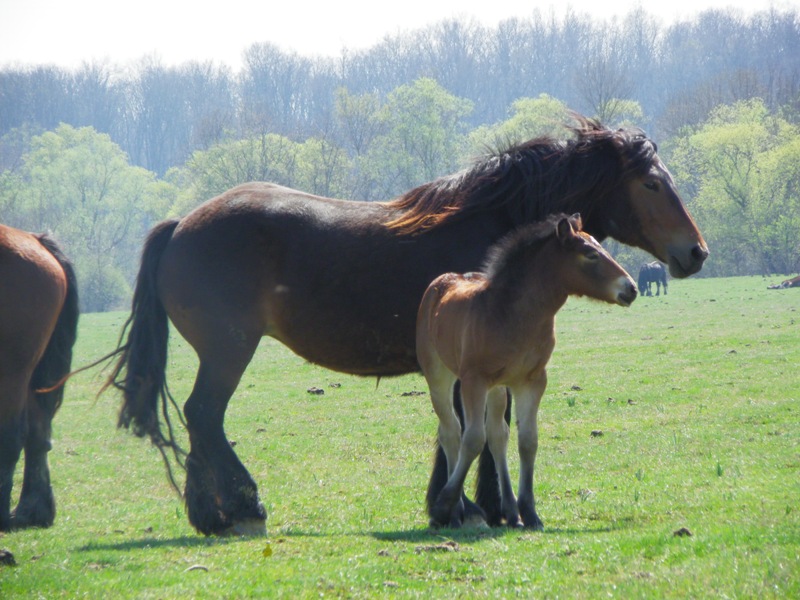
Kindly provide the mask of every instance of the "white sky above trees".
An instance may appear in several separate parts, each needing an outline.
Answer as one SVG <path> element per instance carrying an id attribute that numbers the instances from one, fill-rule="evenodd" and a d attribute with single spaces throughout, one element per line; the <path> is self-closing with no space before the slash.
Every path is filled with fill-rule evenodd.
<path id="1" fill-rule="evenodd" d="M 746 16 L 757 10 L 799 8 L 800 0 L 665 0 L 643 3 L 639 0 L 569 0 L 562 2 L 547 0 L 405 0 L 401 2 L 377 2 L 373 0 L 308 0 L 304 1 L 244 0 L 225 0 L 221 2 L 202 2 L 183 0 L 140 0 L 126 4 L 104 0 L 0 0 L 0 68 L 17 65 L 53 64 L 68 68 L 78 67 L 85 62 L 107 62 L 124 65 L 148 56 L 156 57 L 169 66 L 191 60 L 212 61 L 239 69 L 243 50 L 255 42 L 273 42 L 284 50 L 312 56 L 339 56 L 344 48 L 354 50 L 366 48 L 389 36 L 415 29 L 449 18 L 470 19 L 490 26 L 512 17 L 527 18 L 536 10 L 561 17 L 567 9 L 601 19 L 626 16 L 633 9 L 644 6 L 647 13 L 667 24 L 677 19 L 690 19 L 702 10 L 710 8 L 734 8 Z"/>

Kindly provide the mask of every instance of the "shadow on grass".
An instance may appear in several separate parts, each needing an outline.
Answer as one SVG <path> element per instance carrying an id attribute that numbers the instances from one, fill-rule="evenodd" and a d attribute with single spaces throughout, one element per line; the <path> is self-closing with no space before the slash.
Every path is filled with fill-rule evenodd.
<path id="1" fill-rule="evenodd" d="M 174 547 L 182 547 L 189 548 L 198 547 L 221 546 L 240 541 L 255 538 L 235 537 L 211 537 L 189 536 L 182 536 L 174 538 L 160 538 L 150 537 L 111 543 L 90 542 L 76 549 L 81 552 L 104 551 L 126 551 L 138 549 Z"/>
<path id="2" fill-rule="evenodd" d="M 368 531 L 334 532 L 305 531 L 294 528 L 282 531 L 277 531 L 265 537 L 232 536 L 226 537 L 181 536 L 173 538 L 161 538 L 149 537 L 117 542 L 91 542 L 78 548 L 78 552 L 107 551 L 126 551 L 152 548 L 181 547 L 187 548 L 224 546 L 232 543 L 249 542 L 256 540 L 273 541 L 283 538 L 331 538 L 341 536 L 361 536 L 370 537 L 383 542 L 430 543 L 448 540 L 464 544 L 479 542 L 488 539 L 497 539 L 509 536 L 524 536 L 529 537 L 561 535 L 569 536 L 592 535 L 611 533 L 627 527 L 621 524 L 611 526 L 584 528 L 555 528 L 536 531 L 503 527 L 487 528 L 464 528 L 460 529 L 446 528 L 437 529 L 429 527 L 425 528 L 393 531 Z"/>
<path id="3" fill-rule="evenodd" d="M 492 528 L 467 528 L 459 529 L 447 528 L 437 529 L 431 528 L 401 531 L 395 531 L 373 532 L 369 535 L 380 541 L 402 542 L 424 542 L 439 541 L 446 539 L 462 543 L 476 542 L 486 539 L 497 539 L 509 536 L 524 536 L 533 538 L 540 536 L 565 535 L 569 536 L 592 535 L 615 532 L 625 527 L 611 526 L 587 528 L 555 528 L 536 531 L 522 528 L 516 529 L 501 526 Z"/>

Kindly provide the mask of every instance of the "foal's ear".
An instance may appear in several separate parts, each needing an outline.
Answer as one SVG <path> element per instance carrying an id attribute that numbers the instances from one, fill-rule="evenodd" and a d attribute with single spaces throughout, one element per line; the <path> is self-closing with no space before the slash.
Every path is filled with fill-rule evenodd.
<path id="1" fill-rule="evenodd" d="M 572 217 L 563 217 L 557 222 L 556 231 L 557 238 L 562 244 L 566 244 L 571 239 L 575 237 L 576 233 L 572 221 Z"/>

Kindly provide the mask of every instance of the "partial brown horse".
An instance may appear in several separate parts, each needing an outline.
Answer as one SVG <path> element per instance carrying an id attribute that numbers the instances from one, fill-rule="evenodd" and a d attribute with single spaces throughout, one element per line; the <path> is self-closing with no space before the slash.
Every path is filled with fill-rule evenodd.
<path id="1" fill-rule="evenodd" d="M 50 449 L 51 420 L 63 400 L 64 387 L 45 393 L 36 391 L 51 386 L 69 372 L 79 313 L 76 280 L 72 266 L 54 242 L 45 235 L 35 235 L 0 224 L 0 531 L 31 526 L 49 527 L 55 519 L 55 503 L 50 481 L 47 453 Z M 23 481 L 19 501 L 14 511 L 10 511 L 14 470 L 23 450 L 25 455 Z"/>
<path id="2" fill-rule="evenodd" d="M 794 277 L 784 281 L 779 284 L 772 285 L 768 286 L 768 289 L 784 289 L 796 287 L 800 287 L 800 275 Z"/>
<path id="3" fill-rule="evenodd" d="M 430 510 L 433 525 L 461 526 L 463 517 L 462 493 L 467 472 L 487 440 L 499 475 L 502 513 L 507 525 L 542 529 L 542 523 L 536 512 L 533 490 L 534 467 L 538 443 L 537 413 L 546 385 L 546 366 L 555 345 L 555 315 L 572 294 L 628 307 L 637 297 L 636 285 L 626 271 L 618 265 L 594 238 L 581 231 L 580 215 L 557 215 L 546 221 L 521 227 L 493 248 L 484 273 L 465 274 L 449 273 L 440 276 L 429 285 L 419 308 L 416 332 L 417 358 L 429 387 L 433 406 L 439 418 L 439 441 L 447 457 L 449 478 Z M 506 459 L 509 431 L 505 418 L 508 386 L 516 400 L 520 462 L 519 503 L 514 495 Z M 463 432 L 451 399 L 456 380 L 460 380 L 464 417 Z"/>
<path id="4" fill-rule="evenodd" d="M 153 229 L 144 247 L 127 333 L 115 371 L 108 381 L 125 395 L 119 423 L 179 454 L 170 423 L 160 423 L 170 401 L 165 378 L 169 319 L 196 351 L 200 362 L 194 387 L 184 407 L 191 448 L 186 461 L 185 499 L 190 522 L 201 532 L 263 531 L 266 515 L 253 480 L 227 441 L 223 425 L 226 408 L 262 336 L 273 336 L 307 360 L 335 370 L 367 376 L 388 376 L 417 371 L 414 330 L 418 305 L 430 281 L 446 271 L 465 272 L 480 267 L 490 246 L 518 225 L 543 219 L 551 212 L 582 213 L 586 230 L 599 239 L 609 236 L 642 248 L 669 264 L 676 278 L 698 272 L 708 254 L 706 244 L 681 202 L 671 176 L 657 156 L 655 144 L 639 130 L 613 131 L 579 117 L 573 140 L 535 139 L 484 159 L 464 171 L 425 184 L 392 201 L 383 203 L 333 200 L 266 183 L 244 184 L 204 203 L 182 219 L 163 222 Z M 440 453 L 428 495 L 437 495 L 446 478 L 446 461 Z M 497 491 L 497 476 L 492 473 L 483 480 Z"/>

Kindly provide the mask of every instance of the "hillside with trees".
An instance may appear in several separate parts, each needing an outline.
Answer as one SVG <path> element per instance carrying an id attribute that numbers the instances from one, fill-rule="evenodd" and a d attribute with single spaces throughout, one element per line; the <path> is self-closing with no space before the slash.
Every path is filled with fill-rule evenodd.
<path id="1" fill-rule="evenodd" d="M 327 196 L 385 201 L 422 182 L 456 170 L 484 151 L 547 132 L 563 135 L 570 109 L 599 119 L 610 126 L 636 125 L 655 139 L 712 251 L 703 276 L 800 272 L 800 17 L 796 11 L 771 10 L 744 17 L 733 11 L 708 10 L 692 20 L 663 25 L 639 9 L 618 20 L 598 21 L 573 12 L 559 19 L 539 13 L 487 27 L 465 20 L 450 20 L 390 38 L 369 49 L 318 59 L 284 51 L 266 42 L 246 48 L 241 72 L 211 62 L 166 66 L 152 56 L 131 65 L 87 64 L 73 71 L 47 66 L 0 66 L 0 222 L 34 231 L 51 231 L 77 263 L 85 310 L 107 310 L 127 304 L 146 230 L 162 218 L 179 215 L 229 187 L 250 180 L 268 180 Z M 636 270 L 644 255 L 612 243 L 608 245 L 631 270 Z"/>

